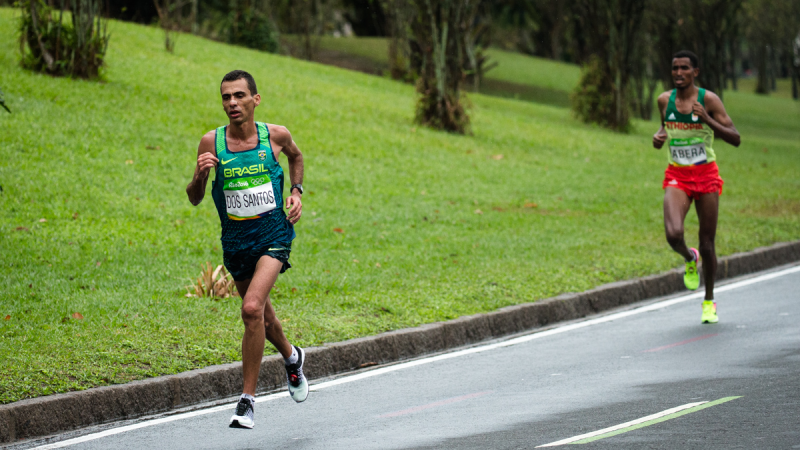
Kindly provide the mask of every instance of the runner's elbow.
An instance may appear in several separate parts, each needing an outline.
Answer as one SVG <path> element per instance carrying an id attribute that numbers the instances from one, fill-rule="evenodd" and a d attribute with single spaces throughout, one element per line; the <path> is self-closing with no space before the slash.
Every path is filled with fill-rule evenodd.
<path id="1" fill-rule="evenodd" d="M 294 162 L 301 161 L 303 160 L 303 156 L 302 153 L 299 148 L 295 147 L 294 151 L 290 153 L 292 154 L 287 155 L 287 159 Z"/>
<path id="2" fill-rule="evenodd" d="M 202 202 L 203 198 L 203 196 L 194 196 L 190 195 L 189 198 L 189 199 L 193 206 L 197 206 Z"/>
<path id="3" fill-rule="evenodd" d="M 199 196 L 195 195 L 191 184 L 187 187 L 186 192 L 189 200 L 192 205 L 195 206 L 199 205 L 202 202 L 203 196 Z"/>

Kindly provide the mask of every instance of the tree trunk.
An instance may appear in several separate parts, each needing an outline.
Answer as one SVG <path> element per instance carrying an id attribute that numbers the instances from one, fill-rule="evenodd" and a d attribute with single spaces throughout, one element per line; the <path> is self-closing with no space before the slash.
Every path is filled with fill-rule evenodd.
<path id="1" fill-rule="evenodd" d="M 756 50 L 753 58 L 756 60 L 757 76 L 757 82 L 755 92 L 758 94 L 766 94 L 769 92 L 768 83 L 768 46 L 756 46 Z"/>
<path id="2" fill-rule="evenodd" d="M 779 62 L 778 64 L 779 59 L 778 52 L 773 50 L 770 55 L 771 56 L 770 61 L 770 87 L 773 92 L 777 90 L 777 86 L 776 79 L 778 74 L 779 68 Z"/>
<path id="3" fill-rule="evenodd" d="M 191 31 L 193 34 L 197 34 L 199 28 L 198 25 L 198 0 L 191 0 Z"/>
<path id="4" fill-rule="evenodd" d="M 576 4 L 576 14 L 579 25 L 587 35 L 594 37 L 588 49 L 593 56 L 597 57 L 590 70 L 585 70 L 580 83 L 573 96 L 573 109 L 577 115 L 587 122 L 596 122 L 615 130 L 626 131 L 629 127 L 629 95 L 630 69 L 636 62 L 637 50 L 640 46 L 641 26 L 646 3 L 639 0 L 578 0 Z"/>
<path id="5" fill-rule="evenodd" d="M 417 84 L 417 92 L 421 95 L 418 101 L 415 121 L 419 124 L 457 133 L 467 133 L 469 129 L 469 118 L 460 101 L 460 90 L 464 75 L 463 47 L 465 36 L 469 35 L 474 24 L 465 18 L 465 14 L 476 0 L 415 0 L 417 14 L 412 23 L 411 29 L 422 56 L 420 75 Z"/>
<path id="6" fill-rule="evenodd" d="M 738 88 L 738 82 L 739 64 L 741 60 L 741 44 L 739 39 L 735 39 L 732 43 L 732 89 L 737 92 Z"/>
<path id="7" fill-rule="evenodd" d="M 800 84 L 800 34 L 799 32 L 792 42 L 792 63 L 790 66 L 792 69 L 792 76 L 793 80 L 792 85 L 792 91 L 793 99 L 798 100 L 798 84 Z"/>
<path id="8" fill-rule="evenodd" d="M 409 62 L 410 55 L 407 28 L 407 21 L 409 17 L 414 15 L 411 10 L 412 5 L 405 0 L 383 0 L 382 5 L 386 21 L 386 29 L 389 39 L 388 45 L 389 69 L 391 77 L 396 80 L 405 79 L 412 68 Z"/>
<path id="9" fill-rule="evenodd" d="M 54 59 L 45 46 L 42 40 L 42 36 L 38 28 L 38 14 L 36 8 L 36 0 L 30 0 L 30 8 L 31 20 L 32 28 L 37 40 L 41 55 L 45 62 L 47 66 L 48 72 L 52 72 L 53 70 Z"/>

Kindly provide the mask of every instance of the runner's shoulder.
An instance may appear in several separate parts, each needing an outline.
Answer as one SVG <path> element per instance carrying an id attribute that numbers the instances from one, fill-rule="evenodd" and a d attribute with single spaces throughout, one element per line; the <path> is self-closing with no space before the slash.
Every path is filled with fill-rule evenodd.
<path id="1" fill-rule="evenodd" d="M 214 152 L 216 145 L 216 130 L 211 130 L 206 133 L 201 139 L 200 144 L 198 149 L 199 153 L 210 152 Z"/>
<path id="2" fill-rule="evenodd" d="M 292 141 L 291 135 L 289 131 L 286 127 L 279 125 L 271 124 L 267 124 L 268 130 L 269 128 L 270 138 L 277 144 L 283 146 L 289 145 Z"/>
<path id="3" fill-rule="evenodd" d="M 667 90 L 658 95 L 658 100 L 659 102 L 663 100 L 664 101 L 668 101 L 671 95 L 672 91 L 673 90 Z"/>
<path id="4" fill-rule="evenodd" d="M 707 89 L 705 91 L 704 103 L 708 103 L 709 101 L 713 103 L 717 103 L 721 104 L 723 102 L 722 101 L 718 95 L 712 91 L 711 91 Z"/>
<path id="5" fill-rule="evenodd" d="M 657 103 L 662 109 L 666 108 L 666 106 L 668 103 L 672 91 L 668 89 L 668 91 L 663 92 L 659 95 L 657 99 Z"/>

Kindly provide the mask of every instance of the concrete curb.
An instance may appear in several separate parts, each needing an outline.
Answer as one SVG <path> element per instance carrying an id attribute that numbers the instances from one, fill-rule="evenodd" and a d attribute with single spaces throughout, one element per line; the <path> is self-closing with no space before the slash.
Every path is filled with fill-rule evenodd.
<path id="1" fill-rule="evenodd" d="M 557 322 L 576 319 L 595 313 L 646 299 L 667 295 L 684 290 L 681 271 L 676 269 L 662 274 L 605 285 L 582 293 L 562 295 L 537 302 L 507 307 L 488 313 L 469 316 L 446 322 L 435 323 L 307 349 L 308 360 L 303 370 L 311 380 L 360 369 L 367 366 L 399 361 L 525 331 Z M 8 444 L 110 422 L 166 412 L 196 404 L 235 396 L 241 392 L 241 363 L 233 363 L 119 385 L 102 387 L 26 400 L 0 406 L 0 443 Z M 718 280 L 730 278 L 800 261 L 800 241 L 779 244 L 721 258 L 718 264 Z M 282 360 L 277 354 L 264 358 L 259 380 L 260 391 L 270 391 L 280 388 L 286 384 Z"/>

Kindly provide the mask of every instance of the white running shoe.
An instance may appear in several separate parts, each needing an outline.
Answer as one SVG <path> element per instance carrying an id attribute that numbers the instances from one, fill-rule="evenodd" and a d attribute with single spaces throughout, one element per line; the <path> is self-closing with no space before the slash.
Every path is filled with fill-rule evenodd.
<path id="1" fill-rule="evenodd" d="M 233 428 L 245 428 L 252 429 L 254 426 L 254 406 L 252 401 L 243 397 L 239 401 L 236 407 L 236 411 L 230 420 L 229 426 Z"/>
<path id="2" fill-rule="evenodd" d="M 307 380 L 302 371 L 302 367 L 304 363 L 305 358 L 303 349 L 297 346 L 293 346 L 296 350 L 298 354 L 298 361 L 294 364 L 287 364 L 285 367 L 287 372 L 288 388 L 291 398 L 298 403 L 305 401 L 309 392 L 309 388 Z"/>

